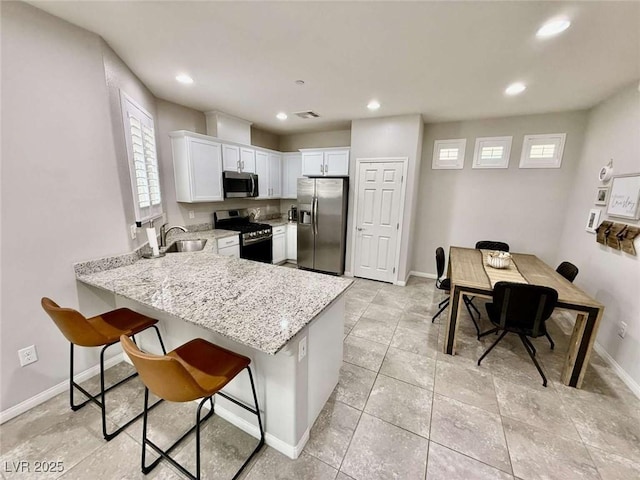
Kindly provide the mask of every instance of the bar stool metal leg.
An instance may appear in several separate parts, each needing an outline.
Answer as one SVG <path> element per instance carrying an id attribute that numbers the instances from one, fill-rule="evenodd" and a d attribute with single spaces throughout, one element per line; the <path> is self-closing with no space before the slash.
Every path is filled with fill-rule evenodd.
<path id="1" fill-rule="evenodd" d="M 74 344 L 70 342 L 70 407 L 75 412 L 90 402 L 95 403 L 101 410 L 103 438 L 108 441 L 112 439 L 120 433 L 126 428 L 141 417 L 144 412 L 140 413 L 112 432 L 107 432 L 106 421 L 106 393 L 135 377 L 139 374 L 136 372 L 130 375 L 105 389 L 105 379 L 104 356 L 106 349 L 118 342 L 114 342 L 103 347 L 100 353 L 100 393 L 95 395 L 91 394 L 80 385 L 74 381 Z M 78 390 L 88 398 L 80 404 L 74 404 L 74 389 Z M 155 325 L 152 325 L 155 331 L 164 355 L 167 353 L 159 331 Z M 162 400 L 157 401 L 149 409 L 155 408 Z"/>
<path id="2" fill-rule="evenodd" d="M 201 425 L 209 419 L 214 413 L 215 406 L 213 398 L 217 394 L 252 413 L 256 415 L 260 432 L 260 440 L 255 448 L 236 473 L 232 479 L 236 480 L 247 465 L 264 444 L 265 437 L 260 414 L 254 382 L 251 370 L 248 365 L 246 368 L 249 375 L 254 403 L 254 409 L 222 392 L 218 392 L 211 396 L 203 398 L 199 403 L 197 408 L 195 425 L 186 432 L 167 449 L 163 450 L 147 438 L 148 418 L 148 411 L 152 408 L 148 408 L 149 389 L 145 387 L 145 394 L 143 416 L 143 445 L 141 461 L 141 468 L 143 473 L 147 474 L 153 470 L 163 458 L 165 459 L 179 470 L 191 480 L 199 480 L 201 471 L 201 455 L 200 451 L 201 437 Z M 196 475 L 190 472 L 170 456 L 171 452 L 189 435 L 195 430 L 196 439 Z M 157 453 L 159 457 L 147 466 L 146 463 L 146 447 L 147 445 Z M 203 417 L 201 416 L 202 408 L 208 400 L 211 407 L 209 412 Z"/>

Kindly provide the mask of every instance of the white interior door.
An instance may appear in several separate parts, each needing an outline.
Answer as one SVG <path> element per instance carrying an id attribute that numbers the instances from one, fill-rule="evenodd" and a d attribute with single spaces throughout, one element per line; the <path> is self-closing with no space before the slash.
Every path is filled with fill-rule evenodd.
<path id="1" fill-rule="evenodd" d="M 358 167 L 355 256 L 354 275 L 360 277 L 389 282 L 394 280 L 398 236 L 401 207 L 401 199 L 403 162 L 359 162 Z"/>

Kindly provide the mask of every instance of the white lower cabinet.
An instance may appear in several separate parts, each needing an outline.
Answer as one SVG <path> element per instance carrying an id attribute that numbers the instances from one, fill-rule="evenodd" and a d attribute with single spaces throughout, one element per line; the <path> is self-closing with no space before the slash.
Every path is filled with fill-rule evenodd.
<path id="1" fill-rule="evenodd" d="M 217 240 L 217 246 L 218 254 L 224 256 L 232 256 L 238 258 L 240 257 L 239 236 L 235 234 L 234 236 L 222 238 Z"/>
<path id="2" fill-rule="evenodd" d="M 297 262 L 297 224 L 290 224 L 287 226 L 286 253 L 286 258 L 290 261 Z"/>
<path id="3" fill-rule="evenodd" d="M 287 226 L 283 225 L 284 226 L 273 227 L 273 240 L 272 255 L 273 257 L 272 262 L 275 264 L 283 262 L 287 259 L 286 254 L 287 253 L 286 246 L 286 234 Z"/>

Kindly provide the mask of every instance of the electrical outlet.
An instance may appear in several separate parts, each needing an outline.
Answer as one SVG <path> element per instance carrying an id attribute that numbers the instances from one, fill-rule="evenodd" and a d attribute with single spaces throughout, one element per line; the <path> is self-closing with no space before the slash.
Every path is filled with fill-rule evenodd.
<path id="1" fill-rule="evenodd" d="M 624 322 L 620 322 L 619 324 L 618 335 L 620 338 L 624 338 L 626 334 L 627 328 L 627 324 Z"/>
<path id="2" fill-rule="evenodd" d="M 38 360 L 36 349 L 34 345 L 29 346 L 18 351 L 20 362 L 20 366 L 25 366 L 35 362 Z"/>
<path id="3" fill-rule="evenodd" d="M 130 227 L 130 236 L 132 240 L 135 240 L 137 235 L 137 228 L 136 224 L 132 224 Z"/>
<path id="4" fill-rule="evenodd" d="M 302 361 L 305 357 L 307 353 L 307 338 L 305 335 L 300 341 L 298 347 L 298 362 Z"/>
<path id="5" fill-rule="evenodd" d="M 195 217 L 195 212 L 192 210 L 188 211 L 189 220 L 190 219 L 194 219 Z"/>

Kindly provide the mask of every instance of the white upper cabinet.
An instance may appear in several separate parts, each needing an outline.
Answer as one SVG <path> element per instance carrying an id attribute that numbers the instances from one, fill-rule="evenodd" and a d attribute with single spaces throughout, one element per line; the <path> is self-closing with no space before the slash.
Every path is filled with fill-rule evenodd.
<path id="1" fill-rule="evenodd" d="M 255 155 L 256 153 L 254 149 L 242 147 L 240 150 L 240 167 L 242 172 L 255 173 L 256 169 Z"/>
<path id="2" fill-rule="evenodd" d="M 302 154 L 302 175 L 307 176 L 332 176 L 336 177 L 349 175 L 349 148 L 331 148 L 329 149 L 317 149 L 301 150 Z"/>
<path id="3" fill-rule="evenodd" d="M 337 150 L 335 151 L 328 151 L 324 152 L 324 161 L 325 165 L 324 170 L 324 174 L 328 176 L 348 176 L 349 168 L 349 150 Z"/>
<path id="4" fill-rule="evenodd" d="M 222 176 L 222 144 L 208 140 L 205 136 L 183 132 L 173 132 L 170 134 L 172 146 L 177 201 L 190 203 L 218 201 L 223 201 Z"/>
<path id="5" fill-rule="evenodd" d="M 233 145 L 222 144 L 223 170 L 228 171 L 240 171 L 240 147 Z"/>
<path id="6" fill-rule="evenodd" d="M 268 153 L 263 151 L 255 151 L 255 172 L 258 176 L 258 199 L 264 199 L 269 198 L 269 178 L 268 157 Z"/>
<path id="7" fill-rule="evenodd" d="M 270 198 L 280 198 L 282 195 L 282 155 L 275 153 L 268 153 L 269 163 L 269 171 L 270 193 Z"/>
<path id="8" fill-rule="evenodd" d="M 299 153 L 283 153 L 282 170 L 282 198 L 289 199 L 293 199 L 297 198 L 297 179 L 302 176 L 302 155 Z"/>
<path id="9" fill-rule="evenodd" d="M 302 174 L 305 176 L 322 176 L 324 169 L 324 156 L 323 152 L 302 152 Z"/>
<path id="10" fill-rule="evenodd" d="M 258 176 L 258 199 L 281 198 L 282 155 L 278 153 L 255 150 L 255 172 Z"/>

